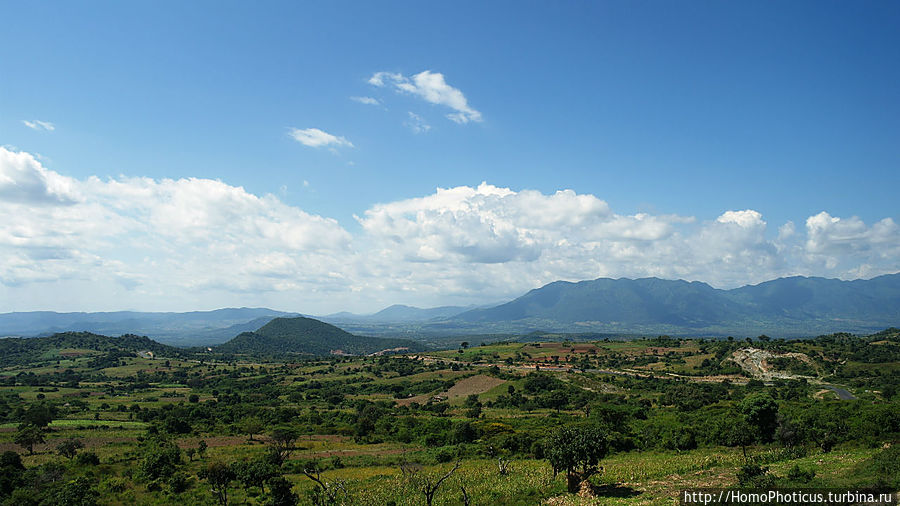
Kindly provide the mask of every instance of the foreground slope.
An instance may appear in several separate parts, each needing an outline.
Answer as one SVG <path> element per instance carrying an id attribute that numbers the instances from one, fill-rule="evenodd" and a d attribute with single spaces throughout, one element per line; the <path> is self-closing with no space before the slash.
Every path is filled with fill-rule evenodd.
<path id="1" fill-rule="evenodd" d="M 217 352 L 230 353 L 270 355 L 293 354 L 325 355 L 334 354 L 361 355 L 399 348 L 403 351 L 416 351 L 421 349 L 421 345 L 410 340 L 380 338 L 357 336 L 327 323 L 312 318 L 299 317 L 295 318 L 275 318 L 254 332 L 243 332 L 230 341 L 214 348 Z"/>

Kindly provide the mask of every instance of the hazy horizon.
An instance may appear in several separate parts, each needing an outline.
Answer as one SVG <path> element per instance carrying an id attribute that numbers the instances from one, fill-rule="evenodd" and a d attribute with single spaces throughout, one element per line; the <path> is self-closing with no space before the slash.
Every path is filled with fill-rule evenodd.
<path id="1" fill-rule="evenodd" d="M 315 317 L 326 317 L 346 313 L 352 314 L 356 316 L 370 316 L 395 306 L 410 307 L 416 309 L 433 309 L 443 307 L 488 307 L 505 304 L 533 290 L 547 285 L 543 284 L 529 289 L 508 299 L 489 302 L 481 304 L 439 304 L 431 306 L 417 305 L 413 303 L 395 302 L 369 310 L 355 311 L 344 309 L 327 313 L 314 313 L 305 311 L 301 309 L 257 306 L 226 306 L 206 308 L 186 308 L 178 310 L 161 310 L 157 311 L 132 308 L 110 309 L 102 309 L 94 311 L 75 310 L 54 310 L 38 309 L 26 311 L 20 311 L 0 312 L 0 314 L 18 312 L 38 312 L 73 313 L 105 313 L 128 312 L 151 313 L 177 313 L 208 312 L 232 309 L 266 309 L 286 313 L 292 313 Z M 660 279 L 666 281 L 684 281 L 690 283 L 697 282 L 704 283 L 715 289 L 728 290 L 728 289 L 714 286 L 701 280 L 672 279 L 651 277 L 647 278 L 629 278 L 625 277 L 613 278 L 601 278 L 578 280 L 556 280 L 558 281 L 574 283 L 599 279 L 628 279 L 632 280 L 645 279 Z M 822 278 L 844 281 L 870 280 L 882 276 L 900 274 L 900 272 L 895 272 L 864 278 L 847 279 L 833 278 Z M 775 280 L 798 276 L 785 276 L 732 288 L 739 288 L 743 286 L 753 286 Z M 816 278 L 816 276 L 799 276 L 809 278 Z"/>

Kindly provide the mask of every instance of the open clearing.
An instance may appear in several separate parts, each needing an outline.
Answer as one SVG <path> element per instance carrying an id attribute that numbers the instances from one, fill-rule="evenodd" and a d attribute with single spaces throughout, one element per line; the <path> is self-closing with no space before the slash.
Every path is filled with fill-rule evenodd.
<path id="1" fill-rule="evenodd" d="M 433 398 L 438 397 L 449 401 L 470 395 L 476 395 L 484 393 L 501 384 L 506 383 L 506 380 L 501 379 L 485 375 L 477 375 L 460 380 L 447 390 L 438 394 L 424 394 L 402 399 L 396 401 L 398 405 L 408 405 L 414 402 L 422 404 Z"/>

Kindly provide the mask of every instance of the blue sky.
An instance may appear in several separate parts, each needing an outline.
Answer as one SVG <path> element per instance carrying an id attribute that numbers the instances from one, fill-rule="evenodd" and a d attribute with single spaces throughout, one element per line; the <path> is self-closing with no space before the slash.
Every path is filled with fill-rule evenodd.
<path id="1" fill-rule="evenodd" d="M 900 179 L 900 6 L 895 2 L 453 2 L 284 2 L 6 2 L 2 9 L 9 22 L 0 36 L 0 145 L 5 146 L 0 195 L 6 230 L 0 231 L 0 310 L 203 309 L 222 306 L 261 305 L 300 311 L 376 310 L 393 302 L 423 305 L 477 303 L 511 297 L 551 280 L 650 275 L 701 280 L 723 288 L 793 274 L 854 278 L 900 271 L 897 190 Z"/>

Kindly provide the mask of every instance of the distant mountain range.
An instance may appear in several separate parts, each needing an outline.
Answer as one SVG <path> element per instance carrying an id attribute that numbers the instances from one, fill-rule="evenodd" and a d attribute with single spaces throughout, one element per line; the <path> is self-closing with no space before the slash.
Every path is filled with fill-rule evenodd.
<path id="1" fill-rule="evenodd" d="M 74 331 L 108 335 L 136 334 L 149 336 L 158 341 L 179 346 L 208 345 L 222 343 L 242 332 L 256 330 L 275 317 L 297 316 L 297 313 L 290 313 L 263 308 L 228 308 L 210 311 L 178 312 L 142 312 L 126 311 L 87 313 L 83 312 L 69 313 L 59 313 L 46 311 L 30 312 L 17 312 L 0 314 L 0 336 L 20 336 L 25 337 L 46 336 L 61 332 Z"/>
<path id="2" fill-rule="evenodd" d="M 704 283 L 679 280 L 608 278 L 577 282 L 557 281 L 531 291 L 507 303 L 486 307 L 445 306 L 426 309 L 396 304 L 371 315 L 337 313 L 317 318 L 355 334 L 427 340 L 440 336 L 475 334 L 522 334 L 534 331 L 629 334 L 676 334 L 753 336 L 764 333 L 776 336 L 795 337 L 835 332 L 869 333 L 900 324 L 900 273 L 863 280 L 846 281 L 812 277 L 788 277 L 728 290 L 716 289 Z M 0 336 L 35 336 L 67 331 L 85 331 L 108 335 L 143 334 L 163 343 L 179 346 L 208 346 L 223 343 L 242 333 L 256 331 L 275 318 L 294 317 L 303 315 L 260 308 L 232 308 L 184 313 L 143 313 L 139 312 L 75 313 L 36 312 L 0 314 Z"/>
<path id="3" fill-rule="evenodd" d="M 813 331 L 845 331 L 864 332 L 897 325 L 900 321 L 900 273 L 865 280 L 843 281 L 834 279 L 798 277 L 784 278 L 729 290 L 716 289 L 702 282 L 673 281 L 654 278 L 635 279 L 599 279 L 574 283 L 559 281 L 531 291 L 513 301 L 491 308 L 468 311 L 453 317 L 459 324 L 505 325 L 524 329 L 547 327 L 543 330 L 587 330 L 632 332 L 653 329 L 660 331 L 748 334 L 755 331 L 792 334 Z"/>
<path id="4" fill-rule="evenodd" d="M 315 355 L 366 355 L 385 351 L 406 352 L 419 351 L 425 348 L 420 343 L 410 340 L 356 336 L 334 326 L 312 318 L 298 317 L 294 318 L 275 318 L 256 331 L 242 333 L 231 340 L 214 348 L 215 352 L 282 356 L 286 354 Z"/>
<path id="5" fill-rule="evenodd" d="M 342 322 L 361 322 L 401 323 L 422 322 L 437 319 L 445 319 L 479 307 L 474 305 L 466 306 L 445 306 L 430 308 L 421 308 L 397 304 L 388 307 L 376 313 L 368 315 L 362 315 L 346 312 L 337 313 L 320 317 L 323 321 Z"/>

